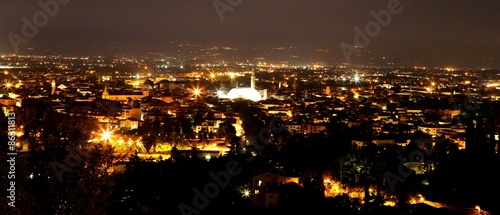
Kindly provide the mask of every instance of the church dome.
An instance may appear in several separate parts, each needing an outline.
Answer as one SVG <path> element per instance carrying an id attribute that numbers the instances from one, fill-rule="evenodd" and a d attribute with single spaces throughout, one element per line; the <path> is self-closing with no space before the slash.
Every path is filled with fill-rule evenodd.
<path id="1" fill-rule="evenodd" d="M 232 88 L 227 95 L 228 98 L 230 99 L 234 99 L 241 98 L 250 100 L 255 101 L 259 101 L 261 100 L 261 96 L 259 92 L 256 90 L 252 88 Z"/>

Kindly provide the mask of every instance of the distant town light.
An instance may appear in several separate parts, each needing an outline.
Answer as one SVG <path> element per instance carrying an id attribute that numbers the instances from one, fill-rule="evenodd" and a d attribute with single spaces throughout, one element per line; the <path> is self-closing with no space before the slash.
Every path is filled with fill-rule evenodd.
<path id="1" fill-rule="evenodd" d="M 356 82 L 359 82 L 360 81 L 360 77 L 356 75 L 354 78 L 355 83 Z"/>

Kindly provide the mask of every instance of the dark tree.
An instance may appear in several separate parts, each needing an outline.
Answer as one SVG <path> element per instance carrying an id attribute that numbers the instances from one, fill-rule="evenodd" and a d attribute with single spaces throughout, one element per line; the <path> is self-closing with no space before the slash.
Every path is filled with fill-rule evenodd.
<path id="1" fill-rule="evenodd" d="M 90 214 L 104 214 L 109 202 L 110 189 L 113 185 L 112 178 L 108 170 L 113 167 L 113 157 L 111 147 L 98 143 L 89 143 L 91 132 L 97 129 L 94 120 L 83 117 L 71 117 L 46 109 L 46 102 L 29 101 L 32 105 L 24 106 L 16 112 L 16 126 L 24 126 L 25 133 L 24 138 L 29 144 L 29 152 L 19 154 L 17 158 L 16 180 L 17 204 L 11 214 Z M 0 211 L 8 211 L 2 201 Z M 3 176 L 1 184 L 8 184 Z M 7 159 L 3 154 L 1 159 Z"/>

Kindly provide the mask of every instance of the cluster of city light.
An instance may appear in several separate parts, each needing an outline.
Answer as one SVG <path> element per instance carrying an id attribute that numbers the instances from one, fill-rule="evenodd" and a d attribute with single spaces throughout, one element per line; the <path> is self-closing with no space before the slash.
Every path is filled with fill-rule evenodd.
<path id="1" fill-rule="evenodd" d="M 365 194 L 364 188 L 360 187 L 351 187 L 347 185 L 343 184 L 339 181 L 337 181 L 330 177 L 326 176 L 324 178 L 323 176 L 323 181 L 325 188 L 325 197 L 333 197 L 341 195 L 347 195 L 351 198 L 356 198 L 363 199 Z M 371 191 L 375 190 L 375 188 L 370 188 Z"/>
<path id="2" fill-rule="evenodd" d="M 417 196 L 411 197 L 409 201 L 410 203 L 411 204 L 415 204 L 422 203 L 426 200 L 425 199 L 421 194 L 417 194 Z"/>
<path id="3" fill-rule="evenodd" d="M 110 145 L 114 150 L 134 150 L 140 152 L 146 152 L 146 151 L 141 140 L 141 138 L 134 140 L 133 141 L 130 137 L 127 142 L 124 141 L 122 136 L 116 134 L 115 135 L 113 130 L 100 130 L 102 131 L 98 132 L 96 137 L 90 138 L 92 139 L 88 141 L 90 142 L 103 142 Z"/>
<path id="4" fill-rule="evenodd" d="M 215 143 L 211 143 L 213 144 L 208 144 L 204 147 L 201 148 L 201 150 L 206 151 L 218 151 L 222 154 L 224 154 L 228 152 L 229 152 L 230 149 L 226 147 L 221 148 Z"/>
<path id="5" fill-rule="evenodd" d="M 500 83 L 498 82 L 494 82 L 496 83 L 490 83 L 486 84 L 486 87 L 492 88 L 499 87 L 500 85 Z"/>

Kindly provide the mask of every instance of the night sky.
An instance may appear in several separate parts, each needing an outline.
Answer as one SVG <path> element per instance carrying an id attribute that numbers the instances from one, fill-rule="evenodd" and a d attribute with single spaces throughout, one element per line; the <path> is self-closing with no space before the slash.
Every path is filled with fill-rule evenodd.
<path id="1" fill-rule="evenodd" d="M 224 13 L 224 21 L 220 20 L 211 0 L 122 0 L 118 1 L 88 0 L 71 0 L 68 4 L 60 6 L 59 11 L 54 17 L 50 17 L 47 25 L 40 27 L 38 33 L 25 44 L 20 45 L 21 50 L 31 47 L 37 50 L 56 50 L 66 54 L 91 55 L 101 53 L 123 53 L 139 55 L 149 52 L 176 53 L 169 45 L 170 41 L 179 40 L 205 46 L 229 46 L 250 52 L 254 49 L 263 52 L 279 47 L 295 47 L 290 51 L 298 54 L 300 59 L 306 61 L 315 60 L 329 62 L 345 62 L 340 46 L 342 42 L 353 45 L 356 32 L 352 29 L 357 26 L 363 29 L 368 22 L 375 20 L 369 11 L 387 10 L 388 0 L 242 0 L 241 4 L 233 7 L 233 11 Z M 393 16 L 390 23 L 379 32 L 361 52 L 360 56 L 352 56 L 352 63 L 366 63 L 384 64 L 393 62 L 413 66 L 500 67 L 500 0 L 401 0 L 402 12 Z M 42 10 L 35 0 L 1 0 L 0 5 L 0 53 L 14 53 L 7 35 L 11 32 L 21 36 L 22 16 L 32 20 L 33 14 Z M 286 51 L 276 51 L 272 55 L 287 55 Z M 229 0 L 219 0 L 224 3 Z"/>

